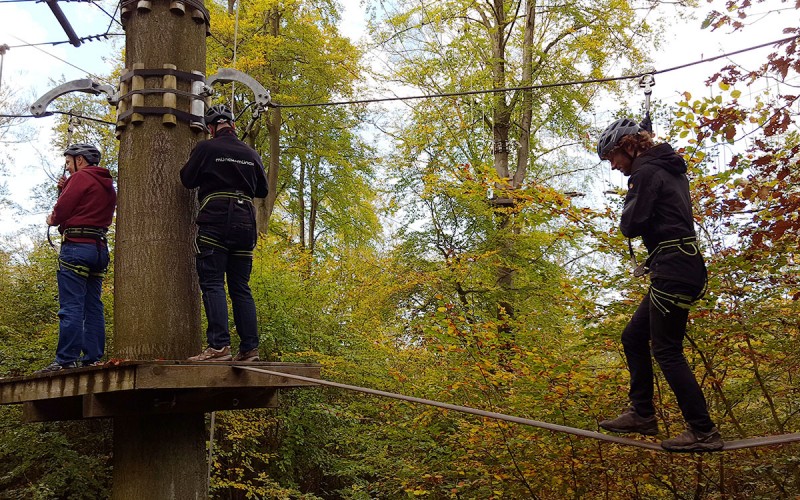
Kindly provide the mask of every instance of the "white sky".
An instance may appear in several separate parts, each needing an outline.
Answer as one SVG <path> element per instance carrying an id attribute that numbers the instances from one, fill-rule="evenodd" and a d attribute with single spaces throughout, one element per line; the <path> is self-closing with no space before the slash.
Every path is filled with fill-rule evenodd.
<path id="1" fill-rule="evenodd" d="M 114 57 L 122 43 L 122 37 L 115 37 L 113 42 L 88 42 L 77 48 L 69 44 L 40 46 L 41 50 L 30 47 L 13 47 L 27 42 L 59 41 L 68 39 L 45 2 L 0 3 L 0 44 L 6 44 L 12 47 L 5 56 L 1 86 L 15 89 L 17 96 L 29 103 L 53 87 L 51 80 L 86 78 L 86 71 L 101 75 L 108 73 L 111 65 L 105 58 Z M 795 9 L 784 11 L 783 20 L 777 16 L 758 24 L 771 27 L 756 34 L 747 31 L 744 35 L 724 36 L 700 29 L 700 20 L 676 24 L 665 47 L 654 56 L 656 69 L 661 70 L 774 40 L 784 37 L 779 28 L 794 21 Z M 32 205 L 28 203 L 33 186 L 47 179 L 40 155 L 44 155 L 51 165 L 60 165 L 63 161 L 62 156 L 49 145 L 50 129 L 55 121 L 54 116 L 26 121 L 40 132 L 34 145 L 18 147 L 11 175 L 1 181 L 6 181 L 14 199 L 31 211 Z M 676 102 L 683 90 L 690 90 L 697 95 L 708 92 L 702 82 L 725 62 L 719 60 L 691 68 L 657 76 L 652 98 L 668 103 Z M 59 2 L 79 37 L 105 33 L 111 19 L 95 5 L 82 2 Z M 341 31 L 355 40 L 364 34 L 364 12 L 358 0 L 344 0 Z M 31 214 L 17 221 L 8 210 L 0 209 L 0 233 L 30 224 L 44 225 L 45 213 Z M 736 61 L 754 67 L 772 50 L 767 48 L 736 57 Z M 769 0 L 752 9 L 757 12 L 788 6 L 778 0 Z M 112 0 L 105 0 L 102 6 L 110 13 L 115 12 Z M 630 101 L 636 103 L 642 100 L 642 94 L 633 94 Z M 123 32 L 118 24 L 112 23 L 110 32 Z M 701 7 L 704 13 L 712 8 L 704 2 Z M 608 178 L 612 182 L 621 186 L 622 179 Z M 722 4 L 717 0 L 713 5 L 722 11 Z M 64 63 L 57 58 L 70 62 L 79 69 Z"/>

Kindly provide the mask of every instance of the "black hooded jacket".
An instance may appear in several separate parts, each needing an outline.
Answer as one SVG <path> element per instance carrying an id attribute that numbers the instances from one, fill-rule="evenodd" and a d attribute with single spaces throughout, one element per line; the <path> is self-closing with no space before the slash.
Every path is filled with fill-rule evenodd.
<path id="1" fill-rule="evenodd" d="M 251 198 L 262 198 L 267 196 L 268 190 L 266 175 L 261 159 L 257 152 L 238 139 L 233 128 L 225 128 L 218 131 L 213 139 L 202 141 L 193 149 L 189 159 L 180 172 L 181 181 L 186 188 L 198 188 L 198 198 L 201 202 L 209 195 L 222 192 L 237 192 Z M 232 222 L 255 222 L 255 211 L 252 203 L 232 203 L 225 198 L 209 201 L 197 217 L 197 224 L 224 224 Z"/>
<path id="2" fill-rule="evenodd" d="M 620 229 L 623 235 L 629 238 L 641 236 L 645 245 L 651 254 L 661 242 L 687 237 L 694 237 L 695 233 L 686 164 L 670 145 L 665 143 L 651 148 L 634 159 L 620 223 Z M 701 254 L 691 255 L 696 247 L 682 247 L 686 251 L 671 250 L 658 252 L 650 263 L 651 279 L 667 279 L 700 283 L 705 280 L 705 268 Z"/>

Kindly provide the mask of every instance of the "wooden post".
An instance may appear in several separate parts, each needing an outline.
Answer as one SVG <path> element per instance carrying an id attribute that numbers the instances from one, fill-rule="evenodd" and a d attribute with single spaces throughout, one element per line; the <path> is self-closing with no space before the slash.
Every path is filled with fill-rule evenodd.
<path id="1" fill-rule="evenodd" d="M 194 235 L 195 194 L 181 187 L 179 172 L 194 145 L 204 136 L 182 119 L 173 126 L 162 125 L 162 116 L 152 113 L 152 108 L 163 108 L 165 96 L 156 92 L 131 95 L 128 111 L 141 107 L 119 131 L 120 136 L 118 192 L 115 255 L 115 324 L 113 357 L 134 360 L 183 359 L 199 351 L 201 346 L 200 295 L 195 274 L 192 247 Z M 171 415 L 116 417 L 114 425 L 113 498 L 118 500 L 163 499 L 207 499 L 204 413 L 198 412 Z M 127 3 L 123 12 L 126 34 L 126 68 L 163 71 L 166 65 L 174 65 L 179 73 L 205 72 L 207 18 L 201 23 L 189 16 L 177 15 L 170 8 L 170 0 L 140 0 L 134 9 Z M 131 90 L 161 89 L 165 80 L 171 85 L 173 80 L 145 74 L 131 78 Z M 178 94 L 175 107 L 188 113 L 191 107 L 190 98 Z M 190 92 L 191 83 L 179 77 L 175 83 L 178 90 Z M 193 3 L 204 16 L 202 0 Z"/>

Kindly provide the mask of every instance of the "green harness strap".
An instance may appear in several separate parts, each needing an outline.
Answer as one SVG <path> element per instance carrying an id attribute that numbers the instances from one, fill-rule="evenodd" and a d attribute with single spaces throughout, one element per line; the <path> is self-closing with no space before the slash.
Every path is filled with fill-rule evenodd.
<path id="1" fill-rule="evenodd" d="M 252 197 L 247 196 L 240 192 L 215 192 L 208 195 L 201 201 L 199 210 L 202 211 L 210 201 L 221 199 L 225 199 L 235 201 L 239 203 L 247 202 L 252 204 Z"/>
<path id="2" fill-rule="evenodd" d="M 86 266 L 75 264 L 69 263 L 60 258 L 58 260 L 60 266 L 65 269 L 73 272 L 79 276 L 86 278 L 91 276 L 96 277 L 104 277 L 106 273 L 105 270 L 98 272 L 93 272 Z"/>
<path id="3" fill-rule="evenodd" d="M 88 238 L 96 240 L 99 242 L 107 242 L 106 236 L 107 230 L 102 228 L 92 227 L 72 227 L 64 229 L 62 236 L 62 243 L 68 238 Z"/>
<path id="4" fill-rule="evenodd" d="M 200 253 L 200 246 L 206 246 L 219 249 L 224 251 L 233 257 L 253 259 L 253 250 L 231 250 L 220 241 L 214 238 L 204 235 L 198 235 L 196 239 L 196 253 Z"/>

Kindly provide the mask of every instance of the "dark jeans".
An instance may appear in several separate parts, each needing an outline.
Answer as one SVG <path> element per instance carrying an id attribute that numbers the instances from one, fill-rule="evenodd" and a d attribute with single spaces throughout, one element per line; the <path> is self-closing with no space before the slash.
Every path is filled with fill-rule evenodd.
<path id="1" fill-rule="evenodd" d="M 101 298 L 103 274 L 109 264 L 109 253 L 105 244 L 64 242 L 61 246 L 57 276 L 60 308 L 58 314 L 60 320 L 59 337 L 55 361 L 60 364 L 76 362 L 92 363 L 101 359 L 104 353 L 105 339 L 104 307 Z"/>
<path id="2" fill-rule="evenodd" d="M 202 225 L 198 231 L 198 252 L 196 260 L 197 269 L 208 326 L 206 334 L 208 346 L 218 349 L 230 345 L 230 336 L 228 324 L 228 312 L 225 285 L 225 278 L 232 304 L 234 322 L 241 341 L 239 350 L 244 352 L 258 347 L 259 341 L 258 337 L 255 304 L 249 285 L 249 281 L 252 269 L 252 254 L 246 255 L 255 247 L 256 233 L 254 225 L 233 223 L 228 227 Z M 210 238 L 215 242 L 202 241 L 203 237 Z"/>
<path id="3" fill-rule="evenodd" d="M 715 426 L 708 413 L 706 401 L 694 375 L 688 364 L 683 352 L 683 340 L 685 336 L 688 317 L 688 310 L 666 302 L 668 311 L 665 315 L 653 304 L 649 292 L 638 307 L 622 334 L 622 341 L 631 379 L 629 397 L 637 413 L 645 418 L 656 414 L 653 403 L 654 389 L 654 378 L 651 352 L 676 397 L 685 421 L 694 429 L 705 432 Z M 700 289 L 694 286 L 672 281 L 660 280 L 653 282 L 653 286 L 665 292 L 693 296 L 697 296 Z"/>

